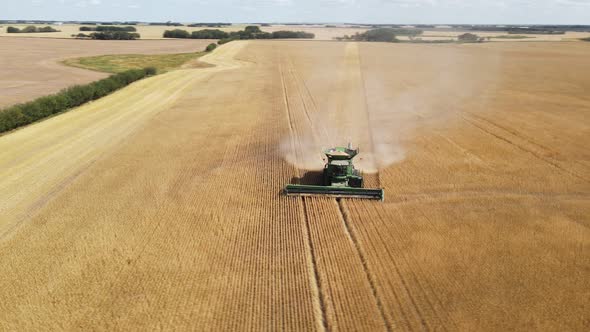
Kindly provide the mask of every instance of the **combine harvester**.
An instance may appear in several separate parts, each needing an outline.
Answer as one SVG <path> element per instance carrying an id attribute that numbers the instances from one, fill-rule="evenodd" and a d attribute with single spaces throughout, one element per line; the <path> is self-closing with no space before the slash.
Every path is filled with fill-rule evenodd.
<path id="1" fill-rule="evenodd" d="M 323 196 L 341 198 L 354 198 L 384 200 L 384 193 L 383 189 L 367 189 L 363 188 L 363 178 L 360 173 L 353 165 L 352 160 L 359 152 L 359 148 L 355 149 L 349 144 L 348 148 L 341 147 L 337 147 L 329 149 L 324 152 L 328 159 L 323 171 L 323 185 L 306 185 L 290 184 L 285 187 L 284 193 L 289 196 Z"/>

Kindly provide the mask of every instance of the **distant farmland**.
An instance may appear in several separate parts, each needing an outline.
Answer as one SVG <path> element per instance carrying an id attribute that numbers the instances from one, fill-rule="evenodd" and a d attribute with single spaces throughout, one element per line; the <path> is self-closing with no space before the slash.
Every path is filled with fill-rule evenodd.
<path id="1" fill-rule="evenodd" d="M 271 32 L 284 30 L 299 31 L 304 31 L 310 33 L 315 33 L 315 40 L 332 40 L 337 37 L 364 32 L 371 28 L 367 26 L 339 25 L 289 25 L 273 24 L 268 26 L 261 26 L 262 31 Z M 238 24 L 223 27 L 181 26 L 170 26 L 162 25 L 152 26 L 140 25 L 134 26 L 143 39 L 162 39 L 164 31 L 178 28 L 191 32 L 206 29 L 217 29 L 228 32 L 242 30 L 247 24 Z M 455 37 L 466 32 L 472 32 L 484 37 L 509 36 L 507 31 L 492 30 L 488 31 L 479 31 L 466 28 L 445 28 L 421 27 L 425 32 L 422 38 L 425 40 L 434 40 L 451 37 Z M 69 38 L 80 33 L 80 27 L 93 27 L 86 25 L 65 24 L 67 25 L 53 25 L 61 32 L 45 33 L 37 33 L 23 34 L 28 37 L 45 38 Z M 532 38 L 537 41 L 547 41 L 578 40 L 579 38 L 590 37 L 590 32 L 579 32 L 569 31 L 559 35 L 551 35 L 527 34 L 519 30 L 517 35 L 525 35 Z M 10 34 L 6 34 L 6 27 L 11 25 L 2 25 L 5 27 L 0 29 L 0 37 L 5 36 L 10 36 Z M 29 24 L 13 25 L 18 28 L 24 28 Z M 42 24 L 36 26 L 41 27 L 47 26 Z M 504 38 L 500 38 L 496 41 L 502 41 Z M 400 39 L 405 39 L 408 37 L 403 37 Z"/>
<path id="2" fill-rule="evenodd" d="M 108 76 L 106 74 L 69 67 L 60 63 L 62 59 L 105 54 L 155 54 L 201 52 L 210 41 L 194 40 L 144 41 L 96 41 L 52 39 L 37 39 L 9 37 L 1 39 L 3 48 L 0 48 L 0 61 L 10 61 L 10 65 L 0 65 L 0 76 L 4 79 L 0 80 L 0 109 L 19 102 L 29 101 L 38 97 L 53 93 L 71 85 L 87 83 Z"/>

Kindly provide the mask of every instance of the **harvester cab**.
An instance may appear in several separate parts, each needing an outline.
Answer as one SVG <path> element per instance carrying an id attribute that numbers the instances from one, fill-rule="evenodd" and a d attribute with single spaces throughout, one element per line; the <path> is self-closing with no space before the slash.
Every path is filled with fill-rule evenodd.
<path id="1" fill-rule="evenodd" d="M 323 183 L 320 185 L 312 185 L 290 184 L 285 187 L 284 193 L 289 196 L 323 196 L 341 198 L 359 198 L 384 200 L 384 194 L 383 189 L 367 189 L 363 188 L 363 178 L 359 170 L 354 167 L 352 160 L 359 153 L 359 149 L 353 149 L 349 143 L 348 147 L 335 147 L 324 151 L 327 161 L 323 171 Z"/>
<path id="2" fill-rule="evenodd" d="M 358 148 L 354 150 L 349 145 L 349 148 L 338 147 L 329 149 L 324 152 L 328 160 L 324 168 L 323 177 L 323 186 L 347 187 L 362 188 L 363 184 L 363 179 L 358 170 L 353 165 L 352 160 L 359 152 Z"/>

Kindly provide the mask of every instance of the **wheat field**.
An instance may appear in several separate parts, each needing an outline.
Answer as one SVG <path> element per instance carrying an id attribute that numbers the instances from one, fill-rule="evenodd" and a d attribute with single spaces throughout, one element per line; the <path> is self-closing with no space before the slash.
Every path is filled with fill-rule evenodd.
<path id="1" fill-rule="evenodd" d="M 100 100 L 0 137 L 0 325 L 1 330 L 468 330 L 585 330 L 589 320 L 590 178 L 589 123 L 590 45 L 582 43 L 496 43 L 472 45 L 410 45 L 326 42 L 251 41 L 229 43 L 201 59 L 216 67 L 178 70 L 143 80 Z M 296 198 L 281 196 L 282 187 L 296 178 L 317 176 L 323 147 L 351 142 L 360 148 L 358 164 L 370 186 L 385 188 L 385 202 L 321 198 Z"/>

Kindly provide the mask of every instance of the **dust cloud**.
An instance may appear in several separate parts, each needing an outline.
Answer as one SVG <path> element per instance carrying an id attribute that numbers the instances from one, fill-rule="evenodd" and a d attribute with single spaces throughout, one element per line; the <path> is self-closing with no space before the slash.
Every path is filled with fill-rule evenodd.
<path id="1" fill-rule="evenodd" d="M 329 68 L 318 69 L 323 75 L 337 81 L 336 85 L 324 84 L 318 79 L 309 83 L 320 107 L 308 115 L 313 125 L 307 124 L 295 137 L 284 139 L 280 148 L 285 160 L 300 169 L 309 170 L 321 170 L 324 164 L 322 151 L 333 146 L 346 146 L 349 142 L 361 150 L 355 161 L 355 165 L 365 173 L 374 173 L 403 161 L 406 157 L 408 146 L 418 130 L 433 130 L 450 125 L 459 119 L 458 109 L 464 107 L 467 102 L 485 104 L 487 93 L 497 82 L 500 58 L 497 54 L 482 48 L 473 51 L 472 45 L 407 45 L 365 44 L 361 53 L 356 43 L 347 43 L 345 51 L 345 59 Z M 473 54 L 480 57 L 486 57 L 486 66 L 481 68 L 481 62 Z M 390 55 L 395 52 L 395 61 Z M 330 74 L 325 73 L 330 68 Z"/>

